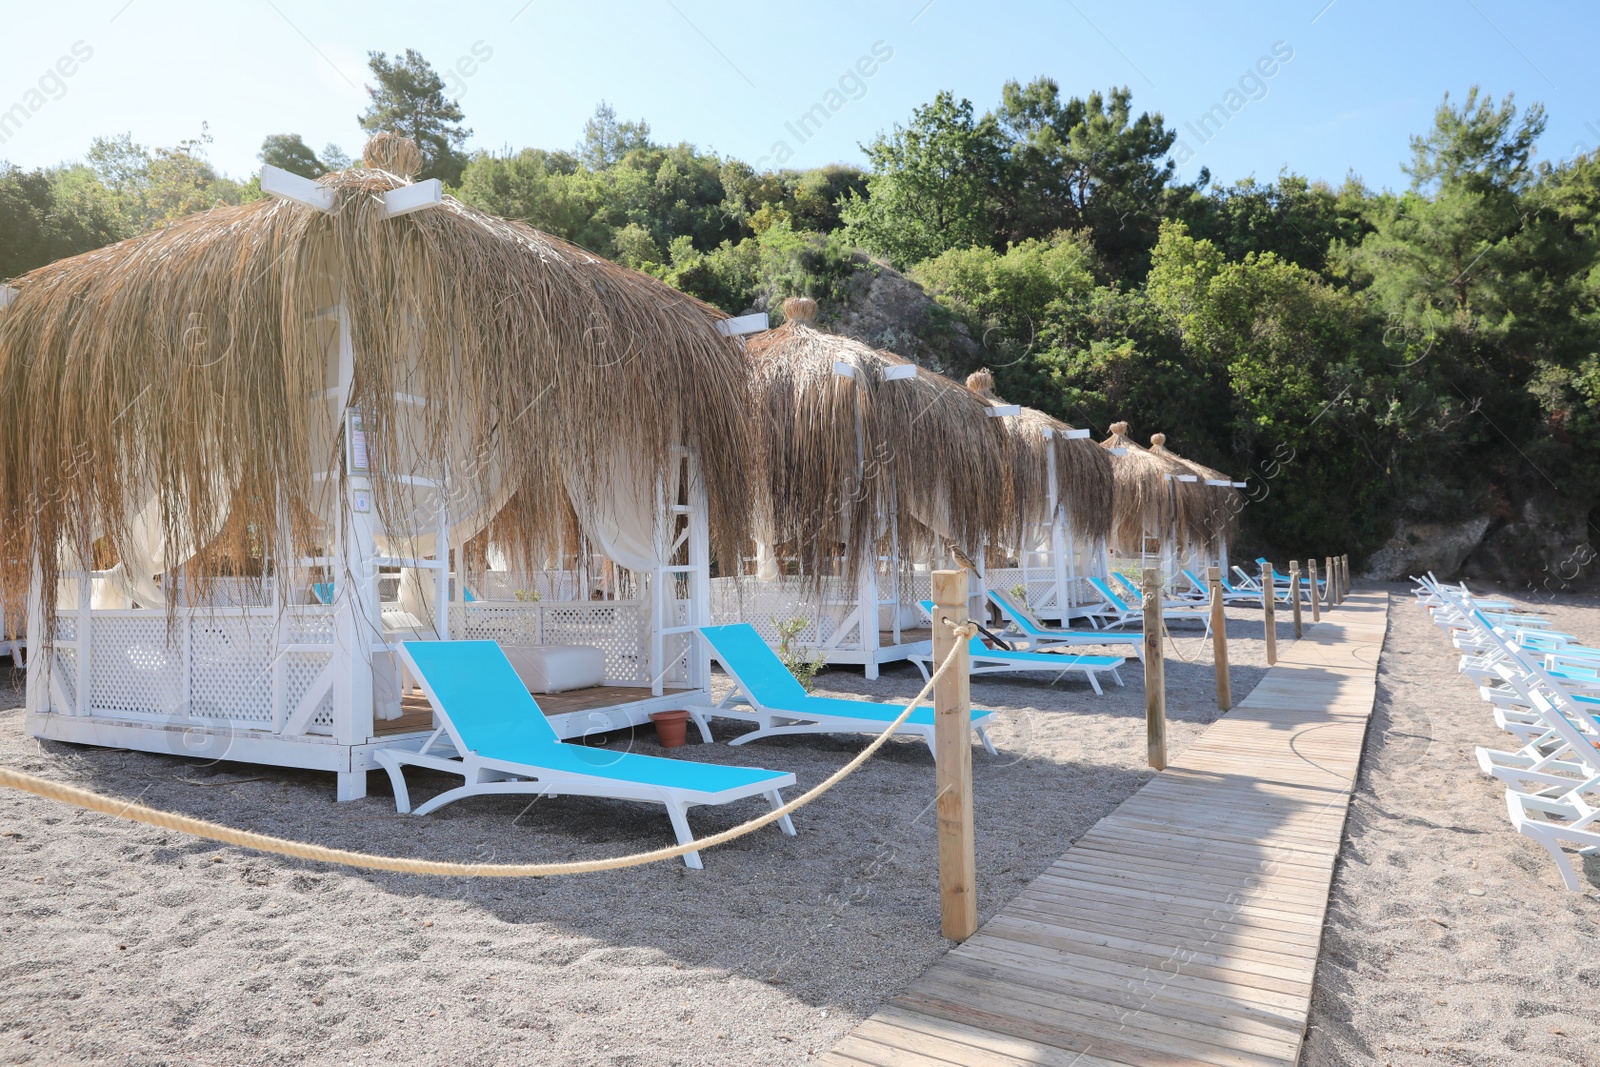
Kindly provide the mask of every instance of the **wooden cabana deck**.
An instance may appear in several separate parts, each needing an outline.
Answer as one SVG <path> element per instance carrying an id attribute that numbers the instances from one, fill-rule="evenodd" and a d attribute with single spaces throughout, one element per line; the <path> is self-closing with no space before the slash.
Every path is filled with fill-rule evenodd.
<path id="1" fill-rule="evenodd" d="M 535 699 L 547 718 L 558 720 L 569 714 L 616 709 L 649 704 L 672 704 L 677 694 L 694 691 L 684 687 L 664 687 L 662 697 L 653 696 L 650 686 L 603 685 L 553 694 L 536 694 Z M 401 699 L 402 715 L 397 719 L 375 721 L 374 737 L 386 737 L 400 734 L 429 731 L 434 728 L 432 710 L 426 698 L 419 694 L 408 694 Z M 664 706 L 650 710 L 674 710 Z"/>
<path id="2" fill-rule="evenodd" d="M 1296 1064 L 1306 1024 L 1329 889 L 1375 693 L 1376 664 L 1386 629 L 1386 596 L 1357 593 L 1290 646 L 1247 699 L 1213 725 L 1170 767 L 1099 823 L 1023 892 L 821 1060 L 835 1067 L 937 1065 L 984 1067 L 1136 1065 L 1254 1067 Z"/>

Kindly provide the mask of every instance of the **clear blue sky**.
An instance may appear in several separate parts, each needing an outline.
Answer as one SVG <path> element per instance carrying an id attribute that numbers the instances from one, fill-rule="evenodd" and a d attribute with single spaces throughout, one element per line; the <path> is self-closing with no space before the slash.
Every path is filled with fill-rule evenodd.
<path id="1" fill-rule="evenodd" d="M 570 147 L 599 99 L 606 98 L 623 118 L 644 117 L 659 141 L 685 140 L 754 162 L 787 141 L 795 166 L 864 161 L 857 147 L 945 88 L 989 108 L 1006 78 L 1055 77 L 1069 95 L 1126 83 L 1138 110 L 1160 111 L 1194 151 L 1184 176 L 1208 165 L 1217 180 L 1270 179 L 1283 167 L 1336 182 L 1350 169 L 1375 186 L 1401 187 L 1409 135 L 1424 130 L 1446 89 L 1459 96 L 1472 84 L 1547 106 L 1550 119 L 1540 158 L 1559 159 L 1600 145 L 1599 6 L 1542 0 L 1282 0 L 1276 3 L 963 3 L 953 0 L 758 5 L 720 0 L 396 2 L 372 5 L 311 0 L 115 0 L 46 4 L 0 0 L 0 112 L 26 101 L 43 104 L 0 145 L 0 158 L 29 168 L 81 157 L 92 136 L 127 131 L 146 145 L 171 145 L 211 123 L 213 162 L 235 178 L 251 173 L 264 134 L 298 131 L 317 150 L 330 140 L 359 155 L 367 51 L 417 48 L 440 70 L 485 47 L 493 55 L 459 84 L 474 148 Z M 1277 41 L 1294 52 L 1205 143 L 1183 129 L 1220 101 Z M 801 144 L 784 125 L 821 101 L 878 41 L 893 57 L 848 89 L 818 134 Z M 68 77 L 48 74 L 78 41 L 93 53 Z"/>

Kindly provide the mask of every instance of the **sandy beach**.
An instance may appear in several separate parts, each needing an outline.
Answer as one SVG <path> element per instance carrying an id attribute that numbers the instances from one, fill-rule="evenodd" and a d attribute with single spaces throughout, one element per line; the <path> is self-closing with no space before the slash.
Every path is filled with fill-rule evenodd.
<path id="1" fill-rule="evenodd" d="M 1456 668 L 1459 654 L 1401 586 L 1392 586 L 1389 629 L 1378 672 L 1378 694 L 1326 921 L 1303 1065 L 1313 1067 L 1353 1064 L 1593 1065 L 1600 1062 L 1600 1028 L 1593 1007 L 1600 985 L 1600 862 L 1591 856 L 1583 869 L 1590 884 L 1582 894 L 1568 892 L 1545 849 L 1511 830 L 1502 786 L 1478 772 L 1473 748 L 1516 749 L 1516 739 L 1496 728 L 1489 707 Z M 1493 590 L 1594 646 L 1600 642 L 1600 596 L 1546 597 Z"/>
<path id="2" fill-rule="evenodd" d="M 133 1064 L 461 1063 L 730 1065 L 808 1063 L 949 948 L 938 934 L 931 758 L 919 742 L 895 740 L 869 766 L 797 816 L 798 839 L 767 830 L 707 853 L 704 872 L 673 864 L 545 881 L 432 879 L 329 868 L 222 847 L 11 793 L 0 795 L 0 928 L 7 964 L 0 1007 L 0 1062 Z M 1587 1063 L 1600 1031 L 1578 1008 L 1600 980 L 1596 894 L 1568 895 L 1541 849 L 1511 833 L 1497 788 L 1474 772 L 1471 745 L 1501 743 L 1487 710 L 1454 670 L 1454 651 L 1397 586 L 1365 769 L 1334 888 L 1305 1064 L 1436 1063 Z M 671 839 L 661 810 L 613 801 L 479 798 L 421 818 L 395 815 L 385 778 L 374 774 L 369 799 L 338 806 L 330 776 L 37 742 L 23 733 L 21 710 L 0 711 L 0 762 L 119 797 L 293 838 L 398 855 L 507 862 L 597 857 L 658 847 Z M 999 711 L 998 758 L 974 753 L 981 914 L 986 918 L 1146 780 L 1142 677 L 1131 661 L 1122 687 L 1096 698 L 1081 681 L 977 680 L 973 703 Z M 806 788 L 860 750 L 860 737 L 817 737 L 675 749 L 676 756 L 793 770 Z M 1182 627 L 1167 663 L 1171 747 L 1179 752 L 1216 717 L 1208 641 Z M 1229 626 L 1236 698 L 1248 693 L 1265 671 L 1258 611 L 1232 609 Z M 846 669 L 822 674 L 818 691 L 845 696 L 910 697 L 921 685 L 915 670 L 899 666 L 873 683 Z M 690 813 L 698 833 L 722 829 L 761 810 L 757 802 Z M 1594 639 L 1594 598 L 1540 606 Z M 608 744 L 664 755 L 649 730 Z M 446 781 L 414 778 L 418 797 Z M 744 727 L 718 723 L 721 742 Z"/>

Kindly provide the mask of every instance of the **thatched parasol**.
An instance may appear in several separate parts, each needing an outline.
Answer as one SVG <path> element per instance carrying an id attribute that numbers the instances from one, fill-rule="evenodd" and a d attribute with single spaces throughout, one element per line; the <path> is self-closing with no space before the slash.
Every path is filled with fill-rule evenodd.
<path id="1" fill-rule="evenodd" d="M 1012 483 L 1027 525 L 1050 520 L 1042 511 L 1048 498 L 1049 452 L 1054 449 L 1057 498 L 1064 503 L 1074 532 L 1094 541 L 1109 535 L 1113 502 L 1113 475 L 1110 455 L 1087 438 L 1067 438 L 1067 434 L 1073 427 L 1036 409 L 1021 407 L 1019 414 L 999 419 L 1008 432 L 1008 459 L 1012 466 Z M 967 388 L 993 406 L 1003 406 L 1005 402 L 995 394 L 993 374 L 985 368 L 967 377 Z"/>
<path id="2" fill-rule="evenodd" d="M 802 298 L 784 301 L 785 324 L 748 340 L 746 349 L 751 361 L 752 407 L 759 421 L 758 526 L 765 541 L 793 546 L 805 575 L 820 576 L 832 565 L 834 554 L 842 551 L 846 574 L 853 577 L 896 519 L 904 548 L 942 555 L 942 544 L 918 545 L 917 540 L 948 539 L 962 547 L 979 546 L 1017 523 L 1004 455 L 1006 433 L 978 399 L 954 381 L 846 337 L 824 333 L 814 328 L 815 303 Z M 849 368 L 853 378 L 837 372 L 836 363 Z M 910 376 L 885 380 L 885 371 Z"/>
<path id="3" fill-rule="evenodd" d="M 1142 555 L 1146 535 L 1154 537 L 1177 553 L 1204 538 L 1205 501 L 1198 484 L 1175 481 L 1175 476 L 1193 473 L 1170 456 L 1157 455 L 1134 442 L 1128 435 L 1128 422 L 1111 424 L 1111 434 L 1100 446 L 1106 450 L 1123 450 L 1111 454 L 1114 483 L 1114 514 L 1110 542 L 1111 550 L 1124 555 Z"/>
<path id="4" fill-rule="evenodd" d="M 14 303 L 0 314 L 0 525 L 8 590 L 26 589 L 33 560 L 43 569 L 44 590 L 55 589 L 57 550 L 104 537 L 123 559 L 133 512 L 159 523 L 167 545 L 197 545 L 202 563 L 223 524 L 251 526 L 268 546 L 326 544 L 340 513 L 329 509 L 343 469 L 338 405 L 326 403 L 342 299 L 353 343 L 354 379 L 348 407 L 359 411 L 376 471 L 448 477 L 452 515 L 497 506 L 514 489 L 507 524 L 531 557 L 559 548 L 573 506 L 592 513 L 620 499 L 619 486 L 651 489 L 676 461 L 673 445 L 697 445 L 706 474 L 714 544 L 729 558 L 748 537 L 749 437 L 742 411 L 747 374 L 740 348 L 714 329 L 721 313 L 657 281 L 535 230 L 450 201 L 400 217 L 385 217 L 382 195 L 407 183 L 404 174 L 369 168 L 330 174 L 319 182 L 334 192 L 332 212 L 272 198 L 198 214 L 137 238 L 40 268 L 20 279 Z M 401 524 L 413 504 L 399 478 L 374 485 L 374 511 Z M 414 161 L 402 143 L 384 143 L 381 163 L 402 172 Z"/>
<path id="5" fill-rule="evenodd" d="M 1206 547 L 1213 550 L 1231 543 L 1237 531 L 1238 521 L 1244 502 L 1243 496 L 1232 484 L 1232 479 L 1221 472 L 1192 460 L 1180 456 L 1165 447 L 1166 435 L 1158 433 L 1151 436 L 1151 453 L 1174 460 L 1200 479 L 1201 495 L 1205 506 L 1201 529 Z M 1207 485 L 1207 481 L 1227 482 L 1227 485 Z"/>

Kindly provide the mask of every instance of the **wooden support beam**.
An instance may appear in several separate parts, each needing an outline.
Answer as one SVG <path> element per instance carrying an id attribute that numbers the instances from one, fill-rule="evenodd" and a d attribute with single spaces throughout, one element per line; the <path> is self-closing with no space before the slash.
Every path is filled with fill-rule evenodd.
<path id="1" fill-rule="evenodd" d="M 1275 574 L 1271 562 L 1262 563 L 1260 582 L 1263 592 L 1264 631 L 1265 636 L 1267 665 L 1274 666 L 1277 660 L 1275 606 Z"/>
<path id="2" fill-rule="evenodd" d="M 936 666 L 953 654 L 958 658 L 935 687 L 936 806 L 939 846 L 941 926 L 942 936 L 961 942 L 977 930 L 977 906 L 973 802 L 971 780 L 971 732 L 970 659 L 966 638 L 956 636 L 949 624 L 965 624 L 968 620 L 968 576 L 965 570 L 941 570 L 932 573 L 934 662 Z"/>
<path id="3" fill-rule="evenodd" d="M 430 179 L 390 190 L 383 194 L 385 218 L 395 218 L 442 204 L 442 185 L 439 179 Z"/>
<path id="4" fill-rule="evenodd" d="M 1301 597 L 1301 578 L 1299 561 L 1290 561 L 1290 595 L 1292 604 L 1293 624 L 1294 637 L 1298 640 L 1303 637 L 1303 623 Z"/>
<path id="5" fill-rule="evenodd" d="M 720 320 L 716 324 L 717 331 L 725 336 L 735 337 L 764 331 L 769 328 L 769 318 L 767 312 L 753 314 Z"/>
<path id="6" fill-rule="evenodd" d="M 1216 566 L 1209 566 L 1206 574 L 1211 596 L 1211 632 L 1213 641 L 1217 699 L 1219 709 L 1225 712 L 1232 709 L 1231 680 L 1228 658 L 1226 623 L 1223 590 L 1221 584 L 1221 569 Z"/>
<path id="7" fill-rule="evenodd" d="M 332 187 L 322 185 L 312 180 L 270 165 L 263 165 L 261 175 L 261 188 L 264 193 L 274 198 L 290 200 L 326 213 L 334 209 L 335 192 Z"/>
<path id="8" fill-rule="evenodd" d="M 1318 581 L 1317 561 L 1313 558 L 1308 558 L 1306 562 L 1309 573 L 1309 586 L 1312 611 L 1312 620 L 1314 624 L 1320 622 L 1321 610 L 1321 592 Z"/>
<path id="9" fill-rule="evenodd" d="M 1167 767 L 1166 720 L 1164 673 L 1164 654 L 1161 583 L 1158 571 L 1146 568 L 1142 574 L 1144 626 L 1143 638 L 1147 724 L 1147 754 L 1149 766 L 1159 771 Z"/>

